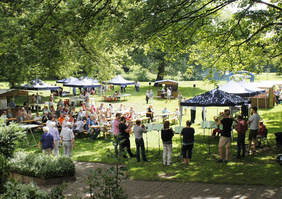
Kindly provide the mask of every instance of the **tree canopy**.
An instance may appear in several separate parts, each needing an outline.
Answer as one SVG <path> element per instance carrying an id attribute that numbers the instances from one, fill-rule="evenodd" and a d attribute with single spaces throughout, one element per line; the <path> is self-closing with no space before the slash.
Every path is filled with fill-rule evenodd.
<path id="1" fill-rule="evenodd" d="M 153 56 L 160 58 L 157 66 L 158 75 L 168 61 L 185 56 L 188 71 L 192 71 L 197 66 L 201 67 L 212 75 L 213 71 L 233 71 L 245 69 L 252 71 L 260 70 L 264 65 L 272 64 L 279 68 L 281 61 L 281 12 L 281 0 L 271 0 L 266 2 L 258 0 L 177 0 L 48 0 L 37 0 L 23 1 L 2 0 L 0 4 L 0 67 L 2 79 L 8 81 L 13 86 L 36 76 L 42 78 L 50 76 L 63 77 L 78 74 L 86 74 L 103 80 L 107 79 L 115 73 L 117 67 L 121 65 L 120 55 L 127 55 L 128 49 L 143 47 Z M 265 9 L 254 9 L 259 5 L 264 5 Z M 227 11 L 235 7 L 232 11 Z"/>

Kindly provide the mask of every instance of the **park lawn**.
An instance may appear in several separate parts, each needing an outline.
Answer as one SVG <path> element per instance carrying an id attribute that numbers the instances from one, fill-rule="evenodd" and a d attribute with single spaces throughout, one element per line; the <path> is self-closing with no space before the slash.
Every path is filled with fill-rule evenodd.
<path id="1" fill-rule="evenodd" d="M 261 109 L 258 111 L 269 130 L 269 146 L 264 146 L 259 150 L 255 156 L 248 156 L 244 159 L 233 159 L 236 155 L 236 133 L 234 130 L 235 139 L 232 143 L 230 151 L 230 162 L 227 164 L 219 164 L 210 156 L 206 155 L 209 148 L 208 137 L 202 134 L 209 135 L 211 131 L 201 129 L 199 124 L 201 120 L 201 108 L 197 107 L 196 123 L 194 127 L 197 135 L 193 152 L 192 163 L 188 166 L 182 165 L 179 158 L 181 146 L 180 135 L 175 135 L 173 142 L 173 161 L 175 164 L 171 166 L 162 165 L 162 144 L 159 152 L 158 131 L 148 132 L 148 139 L 149 147 L 146 153 L 151 162 L 142 162 L 137 163 L 135 159 L 121 160 L 121 163 L 129 166 L 129 175 L 131 179 L 142 180 L 192 182 L 235 184 L 252 184 L 282 186 L 281 177 L 282 171 L 281 166 L 274 160 L 281 151 L 276 150 L 274 138 L 274 132 L 281 132 L 282 104 L 267 110 Z M 110 139 L 104 139 L 101 137 L 97 140 L 93 142 L 90 141 L 88 135 L 84 138 L 76 139 L 76 148 L 73 152 L 72 156 L 75 161 L 87 161 L 109 163 L 115 163 L 114 152 L 114 148 Z M 126 101 L 118 102 L 111 102 L 117 109 L 122 102 L 128 108 L 132 105 L 137 112 L 144 112 L 148 106 L 145 102 L 145 96 L 146 90 L 153 89 L 155 94 L 158 88 L 154 87 L 149 87 L 148 82 L 141 82 L 141 87 L 140 92 L 133 92 L 133 85 L 127 86 L 127 93 L 133 94 Z M 192 82 L 180 82 L 179 89 L 182 93 L 184 97 L 189 98 L 215 88 L 214 85 L 200 81 L 194 81 Z M 178 105 L 177 100 L 166 103 L 166 100 L 154 99 L 153 106 L 155 112 L 159 114 L 166 105 L 169 111 L 173 111 Z M 213 116 L 226 108 L 208 107 L 206 116 L 208 120 L 213 120 Z M 35 147 L 26 147 L 25 143 L 19 144 L 17 150 L 23 150 L 34 153 L 41 153 L 41 150 Z M 218 140 L 211 139 L 211 153 L 218 157 Z M 43 98 L 48 101 L 49 91 L 39 91 Z M 131 136 L 131 149 L 135 152 L 134 136 Z M 183 122 L 190 118 L 190 110 L 183 117 Z M 96 107 L 102 103 L 101 98 L 96 96 Z M 41 132 L 35 132 L 36 141 L 40 140 Z M 103 102 L 106 108 L 109 103 Z M 146 134 L 144 138 L 146 146 Z M 62 148 L 60 148 L 60 154 L 62 154 Z M 47 83 L 54 83 L 53 80 Z M 197 85 L 193 89 L 193 84 Z M 65 88 L 67 92 L 70 88 Z M 56 102 L 59 97 L 55 97 Z M 112 90 L 109 94 L 113 94 Z"/>

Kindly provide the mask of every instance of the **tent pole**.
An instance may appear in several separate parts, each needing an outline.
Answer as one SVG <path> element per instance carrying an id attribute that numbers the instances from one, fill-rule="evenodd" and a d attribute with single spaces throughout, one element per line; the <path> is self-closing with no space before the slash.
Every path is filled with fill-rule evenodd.
<path id="1" fill-rule="evenodd" d="M 181 128 L 182 116 L 183 110 L 183 106 L 180 105 L 180 126 Z"/>

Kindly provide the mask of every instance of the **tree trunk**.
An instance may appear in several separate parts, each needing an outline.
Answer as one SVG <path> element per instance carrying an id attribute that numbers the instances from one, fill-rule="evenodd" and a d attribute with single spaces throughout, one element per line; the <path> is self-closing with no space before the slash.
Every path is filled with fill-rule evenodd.
<path id="1" fill-rule="evenodd" d="M 158 72 L 156 81 L 161 80 L 163 80 L 165 71 L 166 62 L 167 61 L 163 60 L 159 63 L 158 70 Z M 158 84 L 157 85 L 155 82 L 154 87 L 157 87 Z"/>

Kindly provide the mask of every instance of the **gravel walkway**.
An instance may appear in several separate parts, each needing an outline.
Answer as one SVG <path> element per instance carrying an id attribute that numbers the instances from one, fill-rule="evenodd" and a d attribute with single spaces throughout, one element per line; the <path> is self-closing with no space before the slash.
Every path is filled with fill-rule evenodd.
<path id="1" fill-rule="evenodd" d="M 282 199 L 282 187 L 271 187 L 243 185 L 223 185 L 215 184 L 193 183 L 165 182 L 140 181 L 130 180 L 126 180 L 122 182 L 122 185 L 126 191 L 130 199 L 201 199 L 264 199 L 268 198 L 275 199 Z M 88 198 L 88 195 L 86 194 L 87 186 L 84 182 L 88 172 L 91 169 L 102 168 L 107 169 L 112 165 L 98 163 L 84 162 L 75 162 L 76 168 L 76 176 L 77 180 L 69 184 L 65 192 L 66 196 L 74 196 L 76 195 L 83 198 Z M 55 185 L 42 187 L 44 189 L 50 191 Z"/>

